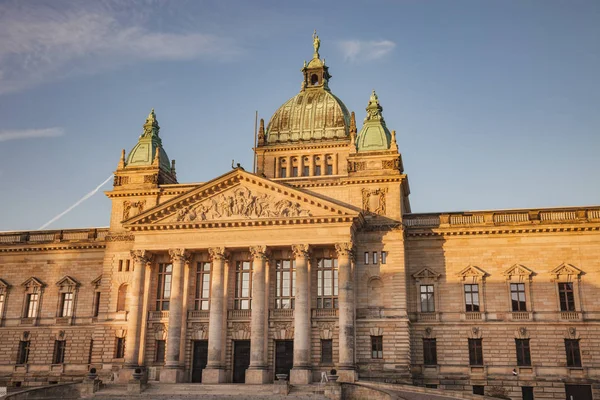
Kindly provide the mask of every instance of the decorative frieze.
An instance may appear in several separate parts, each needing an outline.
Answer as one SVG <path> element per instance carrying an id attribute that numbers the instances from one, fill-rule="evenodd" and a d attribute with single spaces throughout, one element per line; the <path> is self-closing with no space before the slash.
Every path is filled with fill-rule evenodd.
<path id="1" fill-rule="evenodd" d="M 388 190 L 387 188 L 383 188 L 372 190 L 373 189 L 362 188 L 362 207 L 365 212 L 371 214 L 382 215 L 386 215 L 386 195 Z"/>

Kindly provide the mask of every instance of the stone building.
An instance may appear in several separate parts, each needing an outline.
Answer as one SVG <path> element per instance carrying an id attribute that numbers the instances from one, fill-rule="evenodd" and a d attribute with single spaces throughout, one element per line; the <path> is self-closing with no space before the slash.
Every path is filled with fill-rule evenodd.
<path id="1" fill-rule="evenodd" d="M 148 116 L 138 143 L 127 155 L 124 150 L 114 175 L 114 187 L 105 194 L 113 202 L 109 228 L 0 233 L 0 380 L 16 385 L 35 385 L 76 379 L 95 366 L 104 379 L 127 380 L 135 367 L 144 366 L 149 379 L 165 382 L 244 382 L 249 384 L 272 382 L 276 373 L 289 374 L 292 384 L 319 381 L 322 373 L 335 368 L 342 381 L 371 380 L 406 383 L 470 392 L 508 395 L 512 398 L 591 398 L 592 390 L 599 394 L 600 364 L 600 206 L 419 214 L 411 213 L 408 182 L 394 132 L 387 128 L 376 93 L 371 94 L 360 131 L 353 113 L 330 91 L 328 67 L 319 55 L 319 39 L 315 36 L 313 59 L 303 65 L 301 91 L 282 105 L 265 127 L 261 120 L 256 149 L 256 174 L 239 167 L 203 184 L 181 184 L 163 147 L 154 110 Z"/>

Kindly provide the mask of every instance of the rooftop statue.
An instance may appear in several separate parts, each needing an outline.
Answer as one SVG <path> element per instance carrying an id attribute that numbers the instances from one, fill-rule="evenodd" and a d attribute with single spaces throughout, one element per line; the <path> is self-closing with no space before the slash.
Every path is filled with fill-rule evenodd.
<path id="1" fill-rule="evenodd" d="M 313 35 L 313 40 L 314 54 L 314 58 L 319 58 L 319 56 L 320 40 L 317 34 L 316 35 L 316 30 L 315 28 Z"/>

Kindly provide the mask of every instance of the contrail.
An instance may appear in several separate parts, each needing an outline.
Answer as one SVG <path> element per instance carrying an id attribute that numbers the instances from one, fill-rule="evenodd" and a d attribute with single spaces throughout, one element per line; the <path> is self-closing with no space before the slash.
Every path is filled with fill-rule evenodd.
<path id="1" fill-rule="evenodd" d="M 112 173 L 107 179 L 95 188 L 95 189 L 88 193 L 67 209 L 59 214 L 53 218 L 48 222 L 40 227 L 39 230 L 43 229 L 50 225 L 62 217 L 73 209 L 92 196 L 103 186 L 110 181 L 113 177 Z"/>

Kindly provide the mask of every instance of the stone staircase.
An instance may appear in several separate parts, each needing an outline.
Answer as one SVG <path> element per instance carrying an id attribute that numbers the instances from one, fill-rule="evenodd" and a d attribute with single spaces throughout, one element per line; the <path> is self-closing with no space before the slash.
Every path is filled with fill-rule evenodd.
<path id="1" fill-rule="evenodd" d="M 259 399 L 288 400 L 325 400 L 322 387 L 317 384 L 292 386 L 288 396 L 273 394 L 273 384 L 260 385 L 226 384 L 211 385 L 182 383 L 178 384 L 150 383 L 146 389 L 139 395 L 127 395 L 127 385 L 121 384 L 107 384 L 101 391 L 94 393 L 94 398 L 109 400 L 132 398 L 142 398 L 156 400 L 180 400 L 200 398 L 206 399 L 255 400 Z"/>

